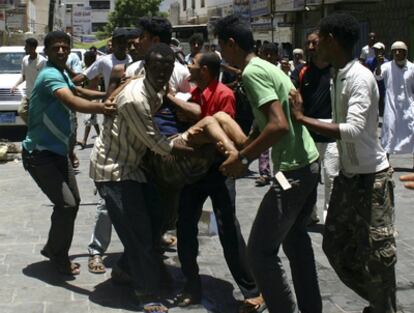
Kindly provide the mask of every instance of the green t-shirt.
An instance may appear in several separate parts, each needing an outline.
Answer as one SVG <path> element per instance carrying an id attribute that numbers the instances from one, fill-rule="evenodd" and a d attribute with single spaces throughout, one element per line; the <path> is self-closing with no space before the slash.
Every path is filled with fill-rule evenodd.
<path id="1" fill-rule="evenodd" d="M 26 137 L 22 144 L 25 149 L 31 153 L 34 149 L 43 150 L 48 150 L 60 155 L 67 156 L 69 148 L 69 139 L 73 131 L 70 119 L 70 109 L 58 100 L 54 93 L 58 90 L 64 88 L 68 88 L 73 91 L 75 87 L 68 75 L 57 68 L 48 61 L 47 64 L 38 75 L 36 79 L 30 100 L 28 129 Z"/>
<path id="2" fill-rule="evenodd" d="M 242 78 L 245 90 L 251 106 L 255 120 L 261 132 L 267 123 L 267 117 L 261 112 L 260 107 L 265 104 L 276 100 L 280 102 L 289 126 L 289 132 L 282 137 L 276 144 L 272 146 L 272 159 L 275 172 L 279 171 L 288 171 L 297 169 L 307 165 L 319 158 L 318 151 L 312 138 L 306 128 L 292 119 L 290 109 L 288 97 L 290 89 L 294 88 L 289 77 L 274 65 L 258 57 L 253 57 L 242 73 Z"/>

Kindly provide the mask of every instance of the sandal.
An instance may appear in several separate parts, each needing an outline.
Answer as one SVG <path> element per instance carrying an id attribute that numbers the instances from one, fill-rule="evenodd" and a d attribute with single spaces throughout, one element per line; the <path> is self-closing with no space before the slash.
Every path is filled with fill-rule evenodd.
<path id="1" fill-rule="evenodd" d="M 156 302 L 152 302 L 152 303 L 145 304 L 143 308 L 145 313 L 166 313 L 168 312 L 168 308 L 161 303 Z"/>
<path id="2" fill-rule="evenodd" d="M 66 275 L 74 276 L 80 274 L 80 264 L 78 263 L 69 261 L 67 264 L 67 262 L 57 263 L 55 262 L 56 267 L 59 273 Z"/>
<path id="3" fill-rule="evenodd" d="M 174 299 L 174 304 L 178 306 L 179 307 L 187 307 L 191 305 L 198 304 L 201 302 L 201 294 L 193 294 L 186 292 L 182 292 L 184 293 L 179 293 Z"/>
<path id="4" fill-rule="evenodd" d="M 58 272 L 65 275 L 75 276 L 80 274 L 80 264 L 75 262 L 71 262 L 69 259 L 63 260 L 59 260 L 55 257 L 53 255 L 50 250 L 46 247 L 44 247 L 40 252 L 43 256 L 50 259 L 50 260 L 55 266 Z"/>
<path id="5" fill-rule="evenodd" d="M 250 298 L 244 300 L 244 301 L 239 308 L 239 313 L 262 313 L 267 307 L 261 294 L 258 297 Z"/>
<path id="6" fill-rule="evenodd" d="M 104 263 L 103 265 L 103 260 L 101 256 L 102 255 L 91 255 L 93 256 L 89 256 L 88 263 L 88 268 L 89 272 L 96 274 L 101 274 L 106 272 L 106 269 Z"/>
<path id="7" fill-rule="evenodd" d="M 165 247 L 171 247 L 176 245 L 177 243 L 177 237 L 170 234 L 165 233 L 161 238 L 161 245 Z"/>

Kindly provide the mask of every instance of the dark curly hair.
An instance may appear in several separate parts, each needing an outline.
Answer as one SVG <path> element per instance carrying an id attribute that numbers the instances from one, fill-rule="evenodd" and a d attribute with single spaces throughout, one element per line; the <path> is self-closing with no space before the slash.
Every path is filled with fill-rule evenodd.
<path id="1" fill-rule="evenodd" d="M 162 17 L 155 16 L 153 17 L 144 17 L 139 19 L 137 23 L 137 27 L 138 27 L 143 31 L 147 31 L 152 37 L 157 36 L 160 38 L 160 42 L 167 43 L 165 44 L 170 44 L 171 39 L 172 35 L 172 28 L 171 24 L 167 19 Z"/>
<path id="2" fill-rule="evenodd" d="M 348 51 L 352 51 L 359 38 L 360 31 L 359 28 L 359 24 L 356 18 L 349 14 L 343 13 L 335 13 L 324 18 L 320 21 L 319 26 L 319 31 L 320 35 L 325 36 L 331 34 L 341 47 Z"/>
<path id="3" fill-rule="evenodd" d="M 218 38 L 220 40 L 226 42 L 231 38 L 233 38 L 240 48 L 246 52 L 250 52 L 254 51 L 254 47 L 255 43 L 254 41 L 252 32 L 248 25 L 242 21 L 238 15 L 233 14 L 225 17 L 217 21 L 214 27 L 214 33 Z"/>
<path id="4" fill-rule="evenodd" d="M 151 46 L 151 47 L 147 52 L 144 59 L 146 64 L 149 64 L 151 57 L 152 54 L 159 54 L 164 58 L 170 58 L 173 60 L 175 60 L 175 55 L 173 51 L 168 44 L 162 43 L 158 43 Z"/>
<path id="5" fill-rule="evenodd" d="M 62 31 L 51 31 L 53 32 L 49 32 L 44 39 L 44 46 L 45 50 L 47 48 L 53 43 L 57 41 L 62 41 L 70 45 L 71 41 L 71 39 L 69 35 Z"/>

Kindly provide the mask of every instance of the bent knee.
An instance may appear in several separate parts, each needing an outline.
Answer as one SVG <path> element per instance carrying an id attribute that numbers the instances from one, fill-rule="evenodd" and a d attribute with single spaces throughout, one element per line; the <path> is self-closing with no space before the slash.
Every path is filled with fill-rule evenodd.
<path id="1" fill-rule="evenodd" d="M 226 112 L 220 111 L 216 113 L 213 116 L 218 122 L 225 121 L 229 119 L 232 119 Z"/>

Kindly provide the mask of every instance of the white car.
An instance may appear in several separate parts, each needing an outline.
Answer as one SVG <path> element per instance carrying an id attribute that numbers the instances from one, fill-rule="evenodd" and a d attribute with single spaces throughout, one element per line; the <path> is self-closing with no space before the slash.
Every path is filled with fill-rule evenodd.
<path id="1" fill-rule="evenodd" d="M 22 60 L 25 55 L 24 46 L 4 46 L 0 48 L 0 127 L 5 126 L 24 126 L 25 124 L 23 120 L 18 116 L 17 111 L 22 97 L 25 93 L 25 81 L 20 85 L 13 95 L 10 91 L 11 89 L 20 77 Z M 38 47 L 37 51 L 43 54 L 42 50 Z"/>
<path id="2" fill-rule="evenodd" d="M 17 111 L 21 101 L 22 96 L 25 94 L 25 82 L 19 85 L 15 93 L 11 94 L 10 90 L 18 80 L 21 74 L 21 68 L 22 60 L 25 55 L 24 46 L 2 46 L 0 49 L 0 128 L 4 126 L 25 126 L 24 122 L 18 115 Z M 83 55 L 86 50 L 73 48 L 71 51 L 77 53 L 83 62 Z M 40 54 L 44 55 L 44 46 L 38 46 L 36 50 Z"/>

